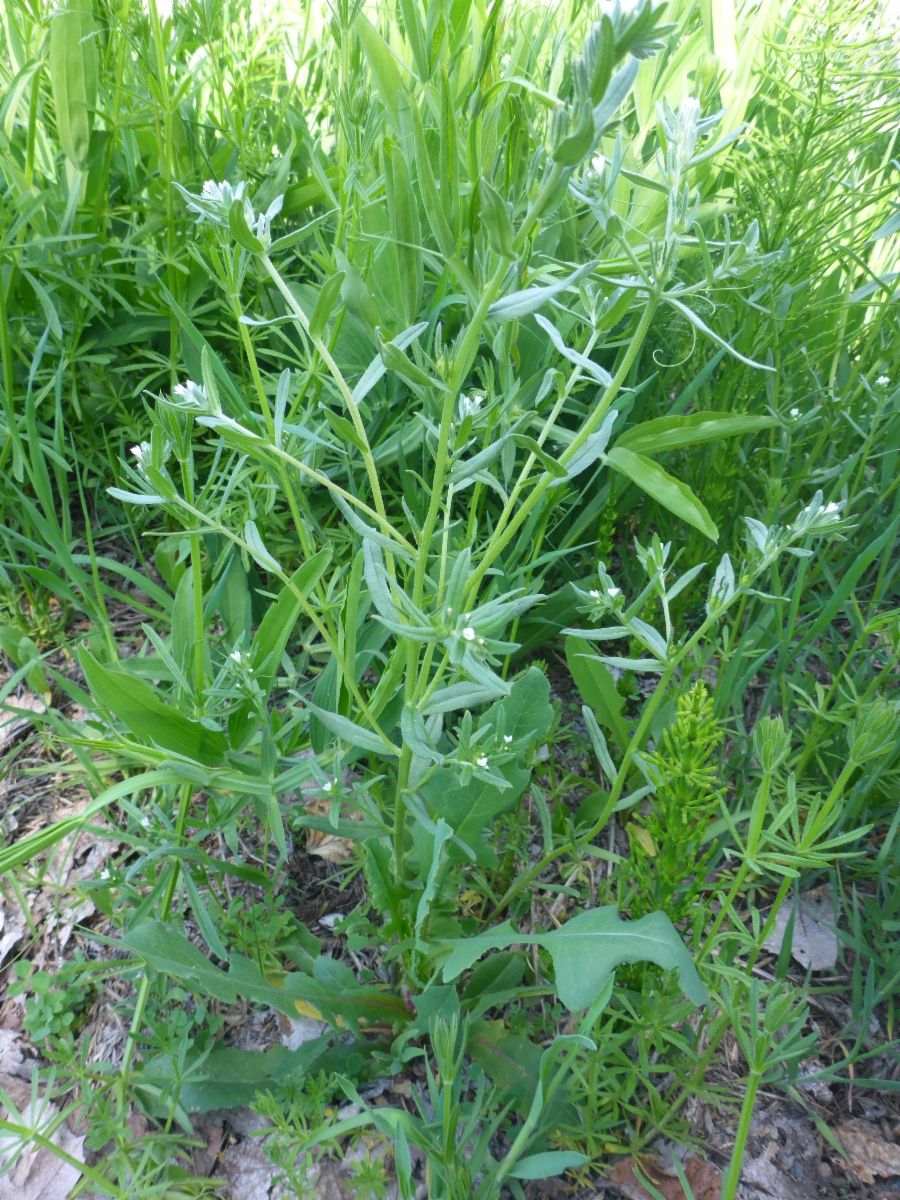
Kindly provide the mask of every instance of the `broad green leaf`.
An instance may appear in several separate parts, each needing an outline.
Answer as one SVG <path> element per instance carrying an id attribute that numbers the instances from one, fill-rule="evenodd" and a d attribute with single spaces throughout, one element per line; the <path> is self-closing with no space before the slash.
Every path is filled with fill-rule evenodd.
<path id="1" fill-rule="evenodd" d="M 583 700 L 590 706 L 600 723 L 610 731 L 618 745 L 624 750 L 630 741 L 630 734 L 627 722 L 622 715 L 623 699 L 617 691 L 613 677 L 609 669 L 597 656 L 592 646 L 584 638 L 568 637 L 565 643 L 566 660 L 570 671 Z"/>
<path id="2" fill-rule="evenodd" d="M 177 929 L 160 921 L 152 920 L 142 923 L 122 936 L 121 942 L 157 970 L 165 973 L 199 994 L 231 1004 L 240 996 L 295 1017 L 299 1014 L 327 1020 L 336 1027 L 348 1026 L 358 1031 L 360 1023 L 408 1023 L 409 1015 L 405 1003 L 399 998 L 372 986 L 360 986 L 351 971 L 340 962 L 321 956 L 315 959 L 313 977 L 301 972 L 270 979 L 262 975 L 254 962 L 240 955 L 232 955 L 228 972 L 218 969 Z"/>
<path id="3" fill-rule="evenodd" d="M 502 790 L 487 782 L 473 777 L 468 784 L 462 784 L 456 772 L 448 768 L 438 769 L 419 790 L 434 813 L 448 823 L 457 837 L 475 851 L 477 864 L 483 867 L 495 867 L 499 861 L 494 846 L 482 839 L 484 834 L 498 816 L 516 803 L 530 781 L 530 773 L 510 764 L 498 770 L 512 786 Z M 458 846 L 451 844 L 448 848 L 448 860 L 452 862 L 465 861 L 465 856 Z"/>
<path id="4" fill-rule="evenodd" d="M 553 709 L 550 703 L 550 683 L 544 672 L 532 665 L 523 676 L 514 682 L 508 694 L 496 703 L 482 718 L 478 725 L 496 725 L 498 713 L 502 710 L 504 719 L 504 734 L 517 740 L 530 736 L 532 741 L 541 741 L 548 733 L 553 720 Z"/>
<path id="5" fill-rule="evenodd" d="M 226 742 L 223 734 L 185 716 L 166 702 L 156 689 L 145 681 L 101 665 L 86 648 L 77 654 L 92 696 L 123 722 L 139 741 L 152 743 L 169 752 L 207 766 L 215 766 L 221 762 L 225 754 Z"/>
<path id="6" fill-rule="evenodd" d="M 714 541 L 718 541 L 718 531 L 704 506 L 687 486 L 674 478 L 649 458 L 625 448 L 615 447 L 605 456 L 607 463 L 640 487 L 664 507 Z"/>
<path id="7" fill-rule="evenodd" d="M 641 424 L 626 432 L 616 441 L 616 447 L 647 455 L 661 453 L 679 447 L 715 440 L 722 437 L 738 436 L 779 425 L 778 420 L 770 417 L 746 415 L 734 416 L 726 413 L 712 412 L 697 412 L 687 416 L 666 416 Z"/>
<path id="8" fill-rule="evenodd" d="M 94 110 L 97 102 L 98 68 L 97 30 L 94 20 L 91 0 L 67 0 L 51 17 L 50 30 L 49 69 L 59 139 L 70 162 L 79 171 L 87 171 Z"/>
<path id="9" fill-rule="evenodd" d="M 512 1099 L 515 1110 L 524 1115 L 529 1112 L 538 1087 L 543 1049 L 524 1036 L 511 1033 L 501 1020 L 491 1022 L 477 1020 L 471 1023 L 467 1051 L 472 1058 L 485 1072 L 496 1087 Z M 567 1100 L 567 1092 L 561 1087 L 557 1092 L 547 1114 L 547 1127 L 551 1130 L 578 1120 L 577 1112 Z"/>
<path id="10" fill-rule="evenodd" d="M 275 1090 L 291 1073 L 323 1070 L 334 1071 L 345 1069 L 347 1058 L 360 1052 L 356 1039 L 346 1042 L 341 1038 L 331 1045 L 333 1034 L 306 1041 L 294 1052 L 278 1044 L 265 1051 L 251 1051 L 228 1047 L 216 1048 L 203 1058 L 190 1052 L 183 1066 L 177 1072 L 169 1054 L 159 1054 L 149 1060 L 135 1077 L 135 1086 L 139 1087 L 144 1079 L 167 1087 L 178 1083 L 179 1101 L 187 1113 L 203 1113 L 211 1110 L 249 1105 L 261 1094 Z"/>
<path id="11" fill-rule="evenodd" d="M 557 991 L 563 1003 L 572 1011 L 582 1011 L 591 1005 L 614 970 L 621 964 L 652 961 L 664 969 L 676 969 L 685 994 L 697 1005 L 706 1004 L 708 997 L 687 950 L 671 920 L 662 912 L 651 913 L 637 921 L 622 921 L 615 906 L 605 906 L 584 912 L 557 929 L 545 934 L 519 934 L 508 921 L 486 933 L 467 939 L 456 939 L 443 943 L 452 950 L 443 967 L 443 979 L 449 983 L 491 949 L 502 949 L 515 944 L 537 944 L 549 951 L 555 967 Z"/>
<path id="12" fill-rule="evenodd" d="M 523 1180 L 538 1180 L 561 1175 L 567 1170 L 581 1167 L 590 1161 L 589 1156 L 573 1151 L 546 1151 L 521 1159 L 508 1173 L 510 1177 Z"/>

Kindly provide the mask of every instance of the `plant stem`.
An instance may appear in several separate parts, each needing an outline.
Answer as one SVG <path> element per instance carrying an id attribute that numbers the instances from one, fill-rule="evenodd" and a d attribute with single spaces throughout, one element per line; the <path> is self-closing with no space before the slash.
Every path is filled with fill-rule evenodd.
<path id="1" fill-rule="evenodd" d="M 723 1182 L 722 1193 L 722 1200 L 734 1200 L 739 1183 L 742 1164 L 761 1075 L 757 1072 L 751 1071 L 743 1101 L 734 1145 L 728 1171 Z"/>

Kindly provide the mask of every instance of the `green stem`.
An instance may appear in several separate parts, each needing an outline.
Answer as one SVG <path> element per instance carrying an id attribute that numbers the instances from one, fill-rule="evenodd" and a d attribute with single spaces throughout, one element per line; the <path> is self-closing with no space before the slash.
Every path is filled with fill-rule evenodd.
<path id="1" fill-rule="evenodd" d="M 757 1072 L 750 1073 L 742 1106 L 729 1168 L 722 1187 L 722 1200 L 734 1200 L 739 1183 L 742 1164 L 761 1075 Z"/>

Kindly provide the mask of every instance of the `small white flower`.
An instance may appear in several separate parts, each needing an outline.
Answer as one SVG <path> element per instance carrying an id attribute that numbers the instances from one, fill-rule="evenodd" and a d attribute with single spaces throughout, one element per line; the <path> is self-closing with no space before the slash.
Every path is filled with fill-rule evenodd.
<path id="1" fill-rule="evenodd" d="M 601 595 L 600 591 L 596 589 L 592 589 L 589 594 L 592 598 L 596 599 L 600 599 Z"/>
<path id="2" fill-rule="evenodd" d="M 476 759 L 476 765 L 482 768 L 487 768 L 488 764 L 488 758 L 485 756 L 481 756 Z"/>
<path id="3" fill-rule="evenodd" d="M 512 735 L 504 735 L 503 740 L 505 744 L 511 744 L 513 740 Z"/>
<path id="4" fill-rule="evenodd" d="M 800 415 L 800 409 L 795 407 L 790 409 L 790 416 L 793 418 L 798 418 Z"/>
<path id="5" fill-rule="evenodd" d="M 172 393 L 174 402 L 184 406 L 206 410 L 209 408 L 208 396 L 205 387 L 189 380 L 185 383 L 176 385 Z"/>
<path id="6" fill-rule="evenodd" d="M 149 817 L 143 816 L 140 821 L 140 825 L 145 829 L 149 828 L 151 823 Z"/>
<path id="7" fill-rule="evenodd" d="M 474 417 L 479 411 L 484 398 L 476 394 L 470 396 L 460 395 L 458 408 L 460 419 L 463 420 L 469 416 Z"/>
<path id="8" fill-rule="evenodd" d="M 476 631 L 470 626 L 466 626 L 462 632 L 462 636 L 465 640 L 470 642 L 475 640 L 476 636 Z"/>
<path id="9" fill-rule="evenodd" d="M 323 784 L 323 791 L 327 792 L 331 791 L 334 785 L 334 781 L 329 780 Z"/>
<path id="10" fill-rule="evenodd" d="M 620 589 L 614 586 L 607 589 L 608 596 L 612 599 L 615 599 L 620 593 Z"/>
<path id="11" fill-rule="evenodd" d="M 135 457 L 142 462 L 144 455 L 144 450 L 142 445 L 138 445 L 131 448 L 131 454 Z"/>
<path id="12" fill-rule="evenodd" d="M 606 164 L 606 158 L 601 154 L 596 154 L 591 161 L 591 169 L 598 175 L 602 175 Z"/>
<path id="13" fill-rule="evenodd" d="M 840 508 L 839 504 L 835 502 L 829 502 L 824 511 L 826 514 L 830 514 L 839 512 Z"/>
<path id="14" fill-rule="evenodd" d="M 110 872 L 108 869 L 104 869 L 101 873 L 100 878 L 105 880 L 110 878 Z"/>
<path id="15" fill-rule="evenodd" d="M 880 375 L 876 380 L 876 385 L 887 387 L 890 383 L 890 378 L 885 375 Z"/>
<path id="16" fill-rule="evenodd" d="M 242 657 L 241 653 L 239 649 L 234 649 L 231 653 L 229 657 L 234 661 L 238 663 L 242 662 Z"/>

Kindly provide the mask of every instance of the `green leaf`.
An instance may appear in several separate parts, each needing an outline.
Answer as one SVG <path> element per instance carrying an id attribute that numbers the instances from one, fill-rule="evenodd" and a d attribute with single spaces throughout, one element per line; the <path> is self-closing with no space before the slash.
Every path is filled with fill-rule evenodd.
<path id="1" fill-rule="evenodd" d="M 367 452 L 368 448 L 350 421 L 336 413 L 328 406 L 320 403 L 320 408 L 334 432 L 342 442 L 348 442 L 364 454 Z"/>
<path id="2" fill-rule="evenodd" d="M 325 329 L 329 318 L 332 314 L 337 300 L 341 293 L 345 275 L 344 271 L 338 271 L 328 279 L 321 289 L 310 322 L 310 335 L 316 339 L 320 338 Z"/>
<path id="3" fill-rule="evenodd" d="M 498 713 L 502 710 L 504 719 L 504 733 L 517 741 L 527 736 L 533 741 L 540 741 L 546 736 L 552 724 L 554 714 L 550 699 L 550 683 L 546 675 L 537 666 L 531 666 L 525 674 L 513 683 L 509 694 L 495 704 L 482 718 L 478 725 L 496 725 Z"/>
<path id="4" fill-rule="evenodd" d="M 395 247 L 400 276 L 400 287 L 404 313 L 408 325 L 412 325 L 418 314 L 421 303 L 424 283 L 424 265 L 421 248 L 422 240 L 417 201 L 410 176 L 409 167 L 400 145 L 384 141 L 384 176 L 391 231 Z"/>
<path id="5" fill-rule="evenodd" d="M 702 411 L 686 416 L 666 416 L 639 425 L 625 432 L 616 442 L 616 447 L 627 449 L 639 454 L 657 454 L 679 447 L 715 440 L 722 437 L 737 436 L 776 426 L 780 423 L 774 418 L 761 416 L 743 415 L 736 416 L 725 413 Z"/>
<path id="6" fill-rule="evenodd" d="M 265 251 L 262 243 L 251 231 L 248 225 L 242 200 L 235 199 L 232 203 L 229 213 L 229 223 L 232 235 L 237 243 L 244 249 L 256 254 L 261 254 Z"/>
<path id="7" fill-rule="evenodd" d="M 547 934 L 519 934 L 508 921 L 486 933 L 467 939 L 456 939 L 444 942 L 452 950 L 443 968 L 444 982 L 450 982 L 490 949 L 502 949 L 514 944 L 537 944 L 548 950 L 554 963 L 559 998 L 571 1011 L 582 1011 L 591 1005 L 614 970 L 621 964 L 652 961 L 664 969 L 677 969 L 685 994 L 697 1005 L 706 1004 L 708 997 L 687 950 L 671 920 L 662 912 L 651 913 L 637 921 L 621 921 L 615 906 L 605 906 L 584 912 Z"/>
<path id="8" fill-rule="evenodd" d="M 493 303 L 488 310 L 488 318 L 497 321 L 507 321 L 521 318 L 534 312 L 555 297 L 576 284 L 597 266 L 597 261 L 591 261 L 580 266 L 566 278 L 548 286 L 528 288 L 508 295 Z"/>
<path id="9" fill-rule="evenodd" d="M 567 467 L 562 465 L 540 446 L 534 438 L 521 434 L 515 434 L 512 438 L 513 442 L 520 448 L 525 449 L 539 460 L 549 474 L 556 479 L 565 479 L 569 476 Z"/>
<path id="10" fill-rule="evenodd" d="M 663 506 L 714 541 L 718 541 L 718 531 L 704 506 L 687 486 L 670 475 L 657 464 L 645 456 L 617 446 L 607 454 L 606 461 L 613 468 L 630 479 Z"/>
<path id="11" fill-rule="evenodd" d="M 584 1165 L 590 1161 L 589 1157 L 581 1153 L 570 1151 L 547 1151 L 523 1158 L 508 1172 L 509 1177 L 525 1180 L 538 1180 L 560 1175 L 567 1170 L 577 1168 Z"/>
<path id="12" fill-rule="evenodd" d="M 543 1050 L 525 1037 L 509 1032 L 501 1020 L 491 1022 L 477 1020 L 471 1023 L 467 1051 L 472 1058 L 486 1073 L 494 1085 L 510 1098 L 516 1111 L 524 1115 L 528 1113 L 538 1088 Z M 546 1117 L 548 1132 L 578 1119 L 577 1110 L 567 1102 L 565 1088 L 559 1088 L 550 1105 Z"/>
<path id="13" fill-rule="evenodd" d="M 616 688 L 614 679 L 609 669 L 597 656 L 592 646 L 584 638 L 568 637 L 565 643 L 565 653 L 570 672 L 582 698 L 594 712 L 598 721 L 611 732 L 616 742 L 623 750 L 627 748 L 630 738 L 629 726 L 622 715 L 623 701 Z"/>
<path id="14" fill-rule="evenodd" d="M 97 29 L 94 20 L 91 0 L 67 0 L 51 19 L 49 58 L 49 71 L 59 138 L 68 159 L 78 171 L 86 171 L 88 164 L 93 114 L 97 103 L 98 71 Z"/>
<path id="15" fill-rule="evenodd" d="M 442 391 L 447 391 L 446 385 L 440 380 L 424 372 L 403 353 L 397 346 L 390 342 L 383 342 L 380 347 L 382 360 L 385 366 L 413 384 L 424 387 L 435 387 Z"/>
<path id="16" fill-rule="evenodd" d="M 361 11 L 354 22 L 353 28 L 359 39 L 373 74 L 382 101 L 394 127 L 399 129 L 398 101 L 402 91 L 401 78 L 394 55 L 377 31 Z"/>
<path id="17" fill-rule="evenodd" d="M 263 1052 L 220 1047 L 201 1058 L 195 1051 L 189 1054 L 182 1068 L 177 1071 L 169 1055 L 160 1054 L 150 1059 L 136 1076 L 134 1082 L 138 1088 L 144 1079 L 168 1087 L 178 1084 L 179 1101 L 187 1113 L 202 1113 L 217 1109 L 250 1105 L 261 1094 L 275 1090 L 288 1076 L 313 1070 L 342 1070 L 349 1056 L 360 1052 L 355 1039 L 347 1044 L 340 1039 L 329 1049 L 333 1034 L 306 1041 L 294 1052 L 278 1044 Z"/>
<path id="18" fill-rule="evenodd" d="M 321 708 L 307 700 L 307 706 L 328 730 L 343 740 L 362 749 L 383 755 L 396 756 L 400 753 L 399 749 L 375 733 L 360 727 L 348 718 Z"/>
<path id="19" fill-rule="evenodd" d="M 145 681 L 101 665 L 88 650 L 83 648 L 77 655 L 92 696 L 123 722 L 139 741 L 152 743 L 169 752 L 207 766 L 216 766 L 224 757 L 226 745 L 223 734 L 185 716 L 166 702 L 158 691 Z"/>
<path id="20" fill-rule="evenodd" d="M 263 976 L 254 962 L 240 955 L 232 955 L 228 973 L 217 968 L 177 929 L 160 921 L 150 920 L 123 934 L 121 942 L 157 970 L 165 973 L 199 994 L 231 1004 L 240 996 L 275 1009 L 289 1016 L 306 1015 L 327 1020 L 335 1027 L 348 1026 L 358 1031 L 361 1021 L 370 1024 L 385 1022 L 392 1024 L 407 1023 L 410 1017 L 405 1003 L 399 998 L 372 986 L 360 986 L 351 971 L 340 962 L 321 956 L 315 959 L 313 977 L 299 971 L 277 979 Z"/>
<path id="21" fill-rule="evenodd" d="M 515 257 L 514 242 L 515 234 L 505 202 L 498 192 L 487 179 L 483 178 L 478 182 L 481 200 L 481 217 L 492 249 L 498 254 L 510 260 Z"/>
<path id="22" fill-rule="evenodd" d="M 441 253 L 447 260 L 455 254 L 456 246 L 455 239 L 450 229 L 432 169 L 431 161 L 428 153 L 421 116 L 417 107 L 414 103 L 411 107 L 415 139 L 417 175 L 426 217 Z"/>
<path id="23" fill-rule="evenodd" d="M 484 832 L 502 812 L 506 811 L 516 803 L 530 781 L 530 773 L 514 766 L 506 766 L 498 770 L 512 786 L 502 790 L 487 782 L 473 777 L 468 784 L 461 784 L 456 772 L 448 768 L 438 769 L 419 790 L 434 813 L 450 825 L 455 836 L 474 850 L 477 864 L 483 867 L 495 867 L 499 861 L 494 847 L 483 839 Z M 460 847 L 451 844 L 448 848 L 448 860 L 452 862 L 466 861 Z"/>

